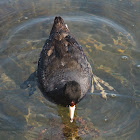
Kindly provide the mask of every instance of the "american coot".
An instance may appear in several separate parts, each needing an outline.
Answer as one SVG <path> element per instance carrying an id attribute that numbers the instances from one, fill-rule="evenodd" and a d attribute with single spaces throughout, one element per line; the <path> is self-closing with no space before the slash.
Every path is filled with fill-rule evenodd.
<path id="1" fill-rule="evenodd" d="M 47 39 L 42 49 L 38 63 L 38 67 L 37 74 L 38 78 L 39 86 L 44 95 L 45 96 L 46 96 L 51 100 L 56 103 L 65 106 L 69 106 L 70 120 L 72 123 L 74 117 L 75 105 L 83 98 L 90 88 L 92 83 L 92 69 L 84 53 L 82 48 L 72 36 L 67 26 L 61 17 L 55 17 L 54 22 L 52 29 L 50 33 L 49 39 Z M 94 76 L 94 80 L 96 84 L 100 87 L 98 77 Z M 101 89 L 102 91 L 103 93 L 103 89 Z"/>

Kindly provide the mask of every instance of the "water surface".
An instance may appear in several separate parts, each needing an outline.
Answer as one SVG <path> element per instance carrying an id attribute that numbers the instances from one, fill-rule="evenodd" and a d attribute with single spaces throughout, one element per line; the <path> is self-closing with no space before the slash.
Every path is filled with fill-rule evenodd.
<path id="1" fill-rule="evenodd" d="M 46 139 L 51 140 L 60 139 L 64 140 L 75 139 L 79 140 L 86 139 L 110 140 L 114 139 L 125 140 L 138 140 L 140 137 L 140 83 L 140 21 L 139 15 L 140 11 L 140 0 L 105 0 L 107 1 L 100 0 L 96 1 L 92 0 L 60 0 L 58 1 L 54 0 L 50 1 L 44 0 L 37 1 L 37 0 L 24 1 L 20 0 L 1 0 L 0 5 L 0 137 L 4 140 L 11 139 L 36 140 Z M 116 89 L 116 92 L 107 91 L 109 94 L 107 100 L 102 99 L 99 94 L 99 90 L 92 93 L 88 93 L 86 97 L 77 105 L 76 118 L 74 123 L 69 123 L 69 119 L 68 108 L 65 108 L 52 103 L 44 98 L 42 94 L 36 85 L 35 77 L 33 73 L 36 71 L 38 58 L 43 45 L 48 36 L 52 26 L 54 17 L 59 15 L 62 16 L 76 40 L 82 45 L 85 53 L 92 66 L 94 74 L 103 79 Z"/>

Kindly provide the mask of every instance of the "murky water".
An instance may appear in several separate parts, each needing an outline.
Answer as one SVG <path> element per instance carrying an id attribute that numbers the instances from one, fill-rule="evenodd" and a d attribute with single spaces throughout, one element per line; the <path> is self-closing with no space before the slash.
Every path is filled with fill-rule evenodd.
<path id="1" fill-rule="evenodd" d="M 1 0 L 0 5 L 0 139 L 5 140 L 19 140 L 38 140 L 75 139 L 79 140 L 83 139 L 90 140 L 94 139 L 103 140 L 105 139 L 110 140 L 114 139 L 121 140 L 138 140 L 140 137 L 140 56 L 140 19 L 139 15 L 140 11 L 140 0 L 117 0 L 107 1 L 101 0 L 97 1 L 91 0 L 80 0 L 76 1 L 72 0 L 51 0 L 53 1 L 45 0 L 29 0 Z M 37 67 L 37 63 L 40 52 L 45 41 L 48 37 L 51 29 L 54 17 L 61 14 L 73 35 L 82 46 L 93 68 L 94 74 L 106 81 L 116 89 L 115 93 L 109 92 L 107 101 L 101 98 L 97 90 L 94 94 L 90 93 L 77 105 L 76 118 L 74 123 L 70 124 L 69 119 L 68 109 L 54 104 L 46 100 L 36 85 L 34 73 Z"/>

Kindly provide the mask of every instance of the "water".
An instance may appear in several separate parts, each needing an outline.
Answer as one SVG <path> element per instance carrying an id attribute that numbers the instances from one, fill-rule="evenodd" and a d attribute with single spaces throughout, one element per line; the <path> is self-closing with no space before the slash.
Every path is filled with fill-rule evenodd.
<path id="1" fill-rule="evenodd" d="M 77 140 L 87 139 L 91 140 L 95 138 L 99 140 L 110 140 L 114 139 L 125 140 L 138 140 L 140 137 L 139 131 L 140 131 L 140 67 L 140 20 L 139 16 L 140 10 L 140 0 L 119 0 L 107 1 L 99 0 L 98 2 L 93 0 L 77 0 L 79 1 L 69 0 L 50 1 L 44 0 L 37 1 L 35 0 L 25 1 L 19 0 L 1 0 L 0 5 L 0 89 L 0 139 L 5 140 L 9 139 L 12 140 L 20 139 L 27 140 L 38 140 L 45 139 L 49 140 L 62 139 L 79 139 Z M 109 92 L 107 101 L 101 98 L 98 91 L 87 95 L 77 106 L 76 119 L 74 123 L 69 123 L 69 118 L 68 109 L 54 104 L 46 100 L 36 85 L 34 74 L 37 67 L 37 63 L 40 52 L 45 41 L 48 37 L 51 29 L 54 17 L 61 14 L 73 35 L 82 46 L 93 68 L 94 74 L 103 79 L 116 89 L 115 93 Z"/>

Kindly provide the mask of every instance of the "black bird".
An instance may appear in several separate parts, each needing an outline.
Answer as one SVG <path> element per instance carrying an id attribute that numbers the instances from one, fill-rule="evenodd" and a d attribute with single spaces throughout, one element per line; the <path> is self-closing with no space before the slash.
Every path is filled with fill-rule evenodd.
<path id="1" fill-rule="evenodd" d="M 84 53 L 82 48 L 78 43 L 72 36 L 67 26 L 61 17 L 55 17 L 54 22 L 52 29 L 50 33 L 49 39 L 47 39 L 42 49 L 38 63 L 37 77 L 38 77 L 39 86 L 44 95 L 54 102 L 63 106 L 69 106 L 70 116 L 70 121 L 73 122 L 74 113 L 75 109 L 75 105 L 83 98 L 90 88 L 91 84 L 92 76 L 92 70 L 87 58 Z"/>

